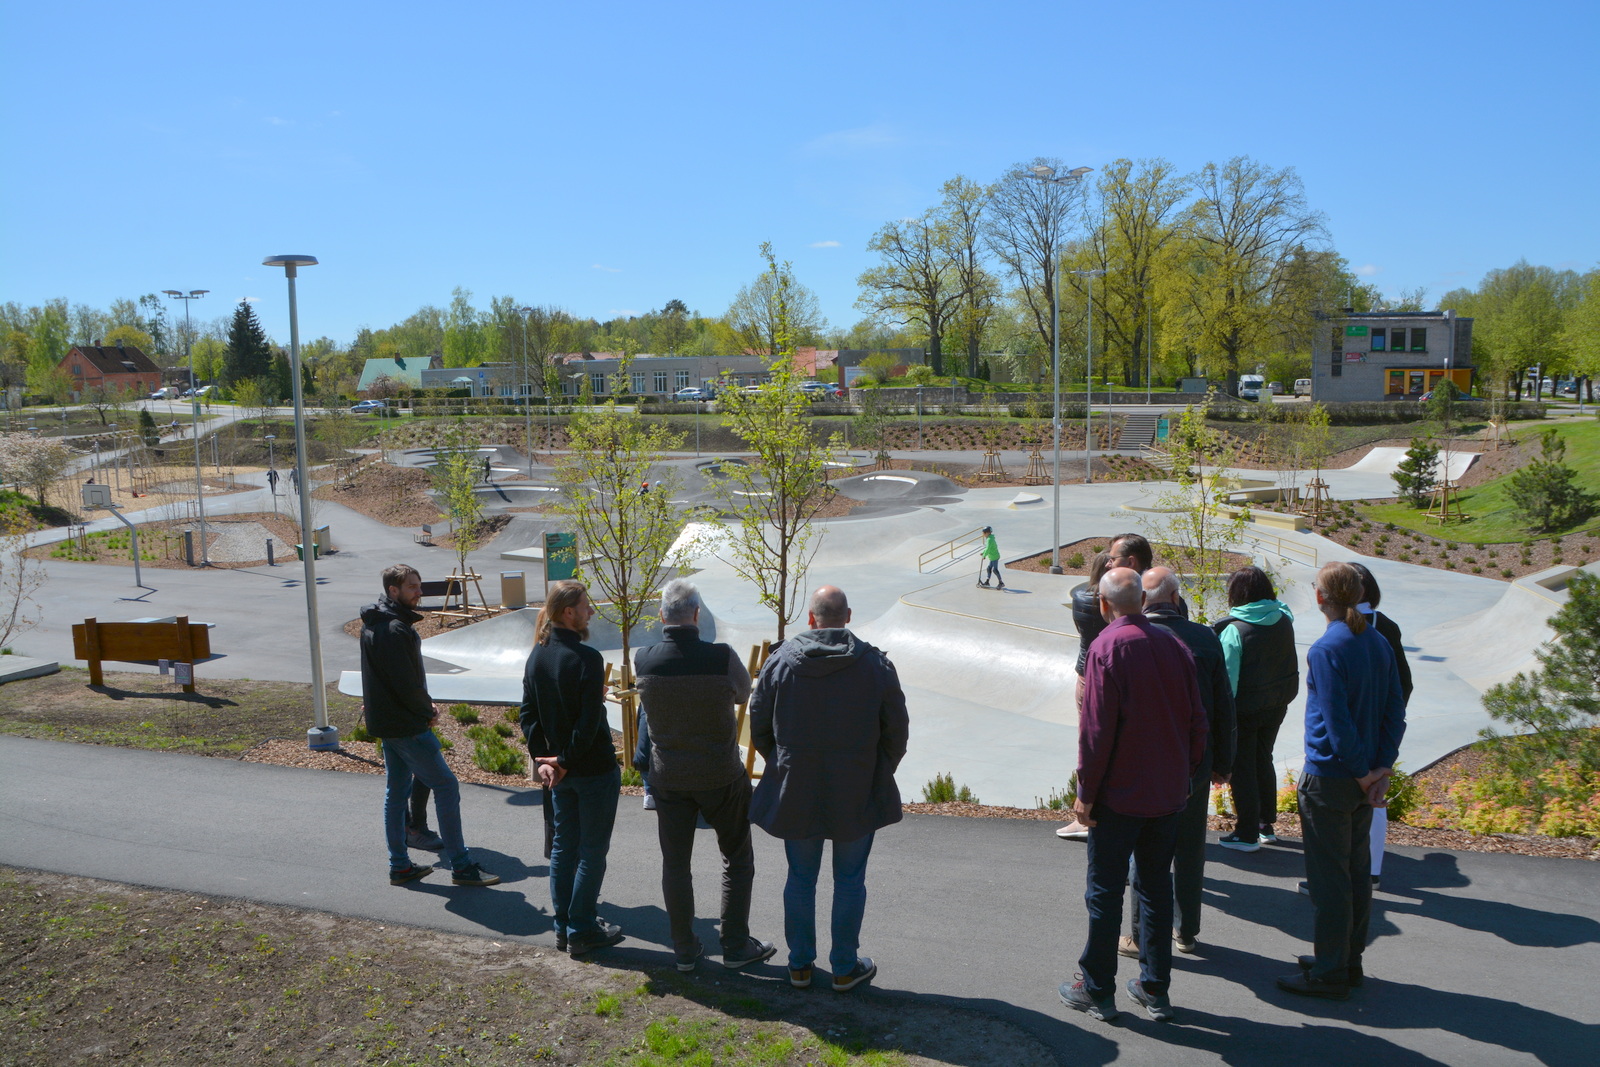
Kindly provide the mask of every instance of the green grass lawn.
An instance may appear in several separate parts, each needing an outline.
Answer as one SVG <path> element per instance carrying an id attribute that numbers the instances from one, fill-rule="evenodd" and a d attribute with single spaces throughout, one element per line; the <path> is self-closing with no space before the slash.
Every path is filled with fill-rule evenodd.
<path id="1" fill-rule="evenodd" d="M 1471 521 L 1448 526 L 1448 537 L 1454 541 L 1478 544 L 1515 542 L 1528 539 L 1564 535 L 1597 527 L 1597 516 L 1590 516 L 1572 526 L 1545 534 L 1531 534 L 1514 514 L 1507 489 L 1511 475 L 1463 491 L 1460 495 L 1461 508 Z M 1515 432 L 1519 441 L 1537 438 L 1541 428 L 1555 428 L 1567 444 L 1566 463 L 1578 472 L 1578 484 L 1591 490 L 1600 489 L 1600 421 L 1574 421 L 1552 426 L 1536 426 Z M 1391 522 L 1400 527 L 1440 535 L 1446 530 L 1425 518 L 1425 509 L 1416 509 L 1404 504 L 1370 506 L 1362 509 L 1365 518 L 1375 522 Z"/>

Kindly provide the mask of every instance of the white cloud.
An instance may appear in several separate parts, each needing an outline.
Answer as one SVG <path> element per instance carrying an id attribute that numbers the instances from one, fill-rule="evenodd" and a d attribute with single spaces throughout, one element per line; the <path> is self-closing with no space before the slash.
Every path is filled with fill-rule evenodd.
<path id="1" fill-rule="evenodd" d="M 242 302 L 247 303 L 252 303 L 260 302 L 262 298 L 251 296 L 246 296 L 242 298 Z"/>
<path id="2" fill-rule="evenodd" d="M 264 121 L 271 125 L 280 126 L 293 125 L 293 121 L 273 116 L 267 116 Z"/>
<path id="3" fill-rule="evenodd" d="M 1374 276 L 1381 272 L 1381 268 L 1372 264 L 1366 264 L 1355 268 L 1354 274 L 1363 277 L 1369 277 Z"/>
<path id="4" fill-rule="evenodd" d="M 613 318 L 622 317 L 636 317 L 642 313 L 635 309 L 614 309 L 607 311 L 608 316 Z"/>
<path id="5" fill-rule="evenodd" d="M 834 248 L 841 247 L 841 243 L 836 240 L 825 240 L 821 241 L 813 242 L 808 247 L 815 248 Z"/>
<path id="6" fill-rule="evenodd" d="M 830 132 L 812 139 L 801 146 L 804 153 L 816 155 L 852 155 L 875 151 L 902 144 L 906 138 L 885 123 L 876 123 L 867 126 Z"/>
<path id="7" fill-rule="evenodd" d="M 613 273 L 618 273 L 623 272 L 621 268 L 608 267 L 598 263 L 592 264 L 592 269 L 604 272 Z"/>

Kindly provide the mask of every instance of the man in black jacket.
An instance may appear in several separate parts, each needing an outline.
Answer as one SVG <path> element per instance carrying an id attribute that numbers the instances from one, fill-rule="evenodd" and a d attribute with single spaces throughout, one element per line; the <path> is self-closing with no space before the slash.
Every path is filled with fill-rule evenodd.
<path id="1" fill-rule="evenodd" d="M 1211 785 L 1229 781 L 1235 754 L 1235 713 L 1233 696 L 1219 637 L 1207 626 L 1187 620 L 1179 611 L 1180 581 L 1167 567 L 1153 567 L 1144 572 L 1141 581 L 1145 596 L 1144 615 L 1153 623 L 1167 629 L 1187 647 L 1194 659 L 1201 697 L 1210 727 L 1204 755 L 1192 778 L 1188 804 L 1179 819 L 1173 865 L 1173 883 L 1178 925 L 1172 934 L 1177 948 L 1186 953 L 1196 952 L 1200 921 L 1208 806 Z M 1137 956 L 1138 903 L 1134 907 L 1134 937 L 1121 940 L 1119 951 Z"/>
<path id="2" fill-rule="evenodd" d="M 405 816 L 414 778 L 422 780 L 433 792 L 443 844 L 443 855 L 456 885 L 483 886 L 499 883 L 499 877 L 482 871 L 472 860 L 462 838 L 459 781 L 445 762 L 439 741 L 432 728 L 436 715 L 427 687 L 415 622 L 422 617 L 414 610 L 422 595 L 419 573 L 407 564 L 395 564 L 383 571 L 384 596 L 361 610 L 362 628 L 360 638 L 363 697 L 368 731 L 381 741 L 387 778 L 384 811 L 391 884 L 402 885 L 431 873 L 433 867 L 413 864 L 407 848 Z"/>
<path id="3" fill-rule="evenodd" d="M 747 669 L 730 646 L 701 639 L 698 625 L 701 602 L 694 584 L 678 578 L 662 588 L 660 611 L 664 640 L 635 653 L 636 685 L 641 699 L 649 781 L 655 798 L 663 865 L 662 884 L 679 972 L 693 972 L 703 947 L 692 931 L 695 914 L 691 862 L 697 819 L 702 814 L 716 834 L 723 861 L 720 933 L 724 967 L 734 971 L 771 958 L 776 945 L 751 938 L 748 925 L 754 869 L 749 814 L 751 787 L 739 754 L 735 705 L 748 699 L 752 683 Z"/>

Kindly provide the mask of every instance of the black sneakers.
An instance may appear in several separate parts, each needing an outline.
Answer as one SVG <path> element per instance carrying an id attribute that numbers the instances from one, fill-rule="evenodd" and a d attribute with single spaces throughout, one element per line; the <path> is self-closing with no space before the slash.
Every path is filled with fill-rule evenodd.
<path id="1" fill-rule="evenodd" d="M 568 951 L 570 956 L 578 957 L 600 949 L 616 945 L 625 938 L 620 926 L 603 921 L 599 921 L 595 932 L 584 936 L 569 938 Z"/>
<path id="2" fill-rule="evenodd" d="M 1346 983 L 1351 989 L 1361 987 L 1364 983 L 1364 967 L 1359 963 L 1348 965 Z M 1315 963 L 1315 957 L 1311 955 L 1301 955 L 1297 957 L 1297 962 L 1303 972 L 1309 974 Z"/>
<path id="3" fill-rule="evenodd" d="M 433 872 L 434 867 L 423 865 L 417 865 L 413 863 L 409 867 L 398 869 L 391 868 L 389 875 L 391 885 L 402 885 L 421 878 Z"/>
<path id="4" fill-rule="evenodd" d="M 738 970 L 769 960 L 777 951 L 775 944 L 770 942 L 763 942 L 753 937 L 749 937 L 741 948 L 734 952 L 723 951 L 723 966 L 730 970 Z"/>
<path id="5" fill-rule="evenodd" d="M 1276 978 L 1276 986 L 1281 990 L 1302 996 L 1341 1001 L 1348 999 L 1351 987 L 1346 983 L 1329 982 L 1313 978 L 1308 972 L 1298 971 L 1292 975 Z"/>
<path id="6" fill-rule="evenodd" d="M 1219 843 L 1222 847 L 1243 852 L 1255 852 L 1261 848 L 1258 840 L 1242 838 L 1236 831 L 1219 839 Z"/>
<path id="7" fill-rule="evenodd" d="M 871 979 L 877 974 L 877 968 L 874 962 L 868 957 L 859 957 L 853 969 L 844 975 L 834 974 L 832 981 L 832 987 L 835 992 L 846 992 Z"/>
<path id="8" fill-rule="evenodd" d="M 490 886 L 500 883 L 500 877 L 491 873 L 484 872 L 477 863 L 468 863 L 460 867 L 454 869 L 452 873 L 452 884 L 459 886 Z"/>
<path id="9" fill-rule="evenodd" d="M 1144 989 L 1141 980 L 1134 978 L 1127 981 L 1126 988 L 1131 998 L 1145 1009 L 1151 1019 L 1160 1022 L 1170 1021 L 1174 1018 L 1175 1012 L 1167 995 L 1149 993 Z"/>

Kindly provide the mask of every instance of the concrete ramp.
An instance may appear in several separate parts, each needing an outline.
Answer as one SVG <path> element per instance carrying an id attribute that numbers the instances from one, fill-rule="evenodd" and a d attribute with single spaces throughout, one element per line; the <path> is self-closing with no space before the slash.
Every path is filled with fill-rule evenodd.
<path id="1" fill-rule="evenodd" d="M 1367 455 L 1345 470 L 1388 475 L 1393 474 L 1405 456 L 1407 449 L 1389 446 L 1372 448 Z M 1443 472 L 1450 481 L 1460 478 L 1478 457 L 1478 453 L 1452 449 L 1448 457 L 1448 463 Z M 1440 457 L 1442 465 L 1447 457 L 1442 451 Z"/>
<path id="2" fill-rule="evenodd" d="M 1600 564 L 1590 564 L 1582 568 L 1554 568 L 1525 577 L 1511 584 L 1493 607 L 1436 625 L 1418 634 L 1418 643 L 1441 658 L 1449 670 L 1481 694 L 1494 685 L 1509 681 L 1517 673 L 1538 669 L 1535 650 L 1556 635 L 1547 622 L 1566 602 L 1565 580 L 1575 569 L 1600 574 Z"/>

